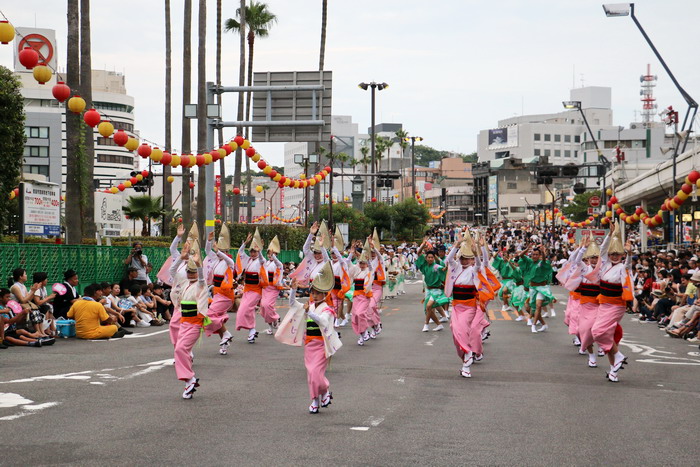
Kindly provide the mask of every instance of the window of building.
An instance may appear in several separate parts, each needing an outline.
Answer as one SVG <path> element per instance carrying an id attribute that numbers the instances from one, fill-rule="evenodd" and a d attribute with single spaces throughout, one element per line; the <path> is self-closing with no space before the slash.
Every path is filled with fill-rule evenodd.
<path id="1" fill-rule="evenodd" d="M 545 157 L 549 157 L 551 154 L 551 150 L 547 149 L 544 150 L 544 155 Z"/>
<path id="2" fill-rule="evenodd" d="M 564 157 L 569 158 L 571 157 L 571 151 L 569 150 L 564 150 Z"/>
<path id="3" fill-rule="evenodd" d="M 24 166 L 24 172 L 26 173 L 43 175 L 47 177 L 49 176 L 49 167 L 46 165 L 36 166 L 38 165 L 27 165 L 29 166 Z"/>
<path id="4" fill-rule="evenodd" d="M 99 137 L 97 139 L 97 145 L 108 146 L 119 146 L 115 143 L 113 138 L 109 138 Z"/>
<path id="5" fill-rule="evenodd" d="M 24 157 L 49 157 L 49 146 L 25 146 L 24 151 Z"/>
<path id="6" fill-rule="evenodd" d="M 109 102 L 93 102 L 94 108 L 101 110 L 109 110 L 129 113 L 133 111 L 133 107 L 122 104 L 120 104 Z"/>
<path id="7" fill-rule="evenodd" d="M 541 150 L 539 149 L 534 149 L 534 155 L 536 156 L 540 156 Z"/>
<path id="8" fill-rule="evenodd" d="M 564 142 L 569 143 L 571 142 L 571 135 L 564 135 Z"/>
<path id="9" fill-rule="evenodd" d="M 574 138 L 574 142 L 576 143 L 580 143 L 581 139 L 580 141 L 580 135 L 575 135 Z"/>
<path id="10" fill-rule="evenodd" d="M 122 122 L 116 121 L 111 122 L 114 124 L 115 130 L 121 130 L 119 129 L 129 132 L 133 132 L 134 126 L 133 128 L 133 124 L 129 123 Z"/>
<path id="11" fill-rule="evenodd" d="M 551 141 L 551 135 L 549 134 L 544 134 L 544 141 L 549 142 L 547 141 Z"/>
<path id="12" fill-rule="evenodd" d="M 555 150 L 554 153 L 555 157 L 561 157 L 561 150 Z"/>
<path id="13" fill-rule="evenodd" d="M 112 163 L 133 166 L 134 162 L 134 158 L 131 156 L 125 156 L 109 154 L 97 154 L 97 163 Z"/>
<path id="14" fill-rule="evenodd" d="M 517 189 L 517 183 L 515 182 L 508 182 L 507 185 L 507 189 L 513 190 Z"/>
<path id="15" fill-rule="evenodd" d="M 30 138 L 40 138 L 45 139 L 49 137 L 49 127 L 25 127 L 25 135 Z"/>
<path id="16" fill-rule="evenodd" d="M 576 149 L 574 152 L 574 158 L 578 158 L 578 152 Z"/>
<path id="17" fill-rule="evenodd" d="M 541 135 L 538 133 L 534 133 L 534 141 L 540 141 L 541 139 Z"/>
<path id="18" fill-rule="evenodd" d="M 526 211 L 526 207 L 517 207 L 511 206 L 510 209 L 510 213 L 525 213 Z"/>
<path id="19" fill-rule="evenodd" d="M 557 134 L 555 135 L 554 136 L 554 141 L 557 142 L 561 142 L 561 135 Z"/>

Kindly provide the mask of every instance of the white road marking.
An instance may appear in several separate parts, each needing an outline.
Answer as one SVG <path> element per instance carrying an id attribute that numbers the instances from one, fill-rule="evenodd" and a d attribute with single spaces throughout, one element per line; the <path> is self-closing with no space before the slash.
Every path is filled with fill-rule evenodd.
<path id="1" fill-rule="evenodd" d="M 165 329 L 163 330 L 162 330 L 146 334 L 136 333 L 130 335 L 126 335 L 121 339 L 129 339 L 140 338 L 149 337 L 164 333 L 169 332 L 169 329 Z"/>
<path id="2" fill-rule="evenodd" d="M 48 408 L 59 405 L 59 403 L 57 402 L 47 402 L 47 403 L 31 405 L 24 405 L 23 408 L 28 410 L 35 411 L 42 410 L 46 408 Z"/>
<path id="3" fill-rule="evenodd" d="M 367 421 L 366 423 L 370 424 L 373 427 L 379 426 L 384 420 L 384 417 L 370 417 Z"/>
<path id="4" fill-rule="evenodd" d="M 11 415 L 0 417 L 0 421 L 11 421 L 40 411 L 61 404 L 58 402 L 49 402 L 37 404 L 33 404 L 35 402 L 15 393 L 0 393 L 0 408 L 6 408 L 21 407 L 22 411 L 16 413 Z"/>
<path id="5" fill-rule="evenodd" d="M 369 429 L 369 427 L 352 427 L 349 429 L 353 430 L 358 431 L 368 431 Z"/>
<path id="6" fill-rule="evenodd" d="M 13 393 L 0 393 L 0 408 L 10 408 L 18 406 L 25 404 L 30 404 L 34 401 L 25 398 L 19 394 Z"/>
<path id="7" fill-rule="evenodd" d="M 425 342 L 425 345 L 429 346 L 433 346 L 433 343 L 437 340 L 438 336 L 436 335 L 429 339 L 431 340 Z"/>
<path id="8" fill-rule="evenodd" d="M 405 377 L 401 376 L 403 377 L 401 377 L 396 380 L 395 381 L 399 383 L 405 383 Z"/>
<path id="9" fill-rule="evenodd" d="M 651 357 L 647 358 L 636 359 L 635 362 L 648 363 L 657 363 L 675 365 L 687 365 L 700 366 L 700 360 L 691 358 L 681 357 L 676 357 L 676 353 L 668 351 L 662 351 L 648 345 L 636 342 L 623 338 L 620 344 L 630 348 L 632 352 L 642 357 Z"/>

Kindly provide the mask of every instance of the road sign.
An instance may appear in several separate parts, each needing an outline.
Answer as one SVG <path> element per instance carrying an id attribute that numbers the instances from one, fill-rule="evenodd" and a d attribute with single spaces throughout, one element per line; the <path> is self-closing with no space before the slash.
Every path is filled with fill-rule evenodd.
<path id="1" fill-rule="evenodd" d="M 595 208 L 593 207 L 589 207 L 588 209 L 587 207 L 587 212 L 589 216 L 595 214 Z"/>
<path id="2" fill-rule="evenodd" d="M 598 196 L 593 196 L 589 198 L 589 206 L 594 207 L 599 207 L 601 202 L 601 198 Z"/>

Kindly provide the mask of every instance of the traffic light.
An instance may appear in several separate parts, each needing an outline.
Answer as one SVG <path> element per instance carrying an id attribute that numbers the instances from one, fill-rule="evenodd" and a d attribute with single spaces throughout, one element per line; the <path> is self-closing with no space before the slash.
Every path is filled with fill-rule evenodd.
<path id="1" fill-rule="evenodd" d="M 144 192 L 148 191 L 148 188 L 153 186 L 154 180 L 153 173 L 149 172 L 147 176 L 143 178 L 135 184 L 132 185 L 134 191 L 139 192 Z M 136 175 L 142 174 L 142 172 L 132 171 L 131 173 L 131 177 L 136 177 Z"/>
<path id="2" fill-rule="evenodd" d="M 536 167 L 535 172 L 536 180 L 538 185 L 544 184 L 548 185 L 552 184 L 554 178 L 574 178 L 578 176 L 579 168 L 576 164 L 572 163 L 562 166 L 557 166 L 553 165 Z"/>

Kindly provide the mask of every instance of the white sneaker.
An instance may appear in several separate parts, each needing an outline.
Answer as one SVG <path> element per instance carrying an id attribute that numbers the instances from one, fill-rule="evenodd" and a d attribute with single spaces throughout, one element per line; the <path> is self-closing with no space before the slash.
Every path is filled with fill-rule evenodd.
<path id="1" fill-rule="evenodd" d="M 531 327 L 531 331 L 532 333 L 536 333 L 538 332 L 536 326 L 537 325 L 532 324 Z"/>
<path id="2" fill-rule="evenodd" d="M 523 316 L 519 315 L 514 321 L 522 321 L 524 320 Z"/>
<path id="3" fill-rule="evenodd" d="M 538 329 L 537 328 L 537 332 L 544 332 L 548 330 L 548 324 L 547 326 L 546 324 L 542 326 Z"/>
<path id="4" fill-rule="evenodd" d="M 130 320 L 130 323 L 128 323 L 132 326 L 135 326 L 136 324 L 135 320 Z"/>
<path id="5" fill-rule="evenodd" d="M 422 329 L 422 332 L 427 332 L 431 329 L 429 329 L 429 325 L 427 324 L 425 324 Z"/>
<path id="6" fill-rule="evenodd" d="M 142 320 L 137 323 L 136 322 L 136 327 L 149 327 L 151 326 L 150 323 L 146 323 L 146 322 Z"/>
<path id="7" fill-rule="evenodd" d="M 532 318 L 528 318 L 527 323 L 528 326 L 532 326 L 533 325 Z"/>
<path id="8" fill-rule="evenodd" d="M 441 324 L 432 329 L 432 331 L 442 331 L 444 328 L 445 327 Z"/>
<path id="9" fill-rule="evenodd" d="M 446 317 L 441 317 L 439 320 L 440 323 L 443 323 L 448 321 L 448 318 Z"/>
<path id="10" fill-rule="evenodd" d="M 542 317 L 549 317 L 549 312 L 546 311 L 542 313 Z"/>

